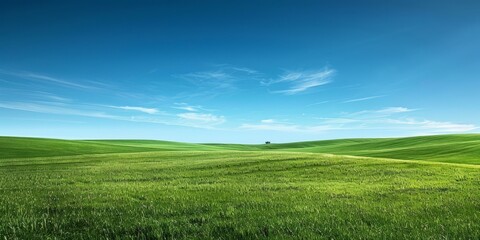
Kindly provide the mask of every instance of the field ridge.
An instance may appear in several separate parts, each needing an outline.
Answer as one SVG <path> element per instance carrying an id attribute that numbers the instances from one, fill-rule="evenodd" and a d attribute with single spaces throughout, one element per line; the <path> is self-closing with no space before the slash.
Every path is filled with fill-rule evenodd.
<path id="1" fill-rule="evenodd" d="M 0 158 L 4 159 L 8 158 L 47 157 L 89 154 L 164 151 L 223 151 L 227 150 L 248 151 L 278 151 L 324 153 L 343 155 L 384 158 L 404 160 L 413 160 L 467 164 L 480 164 L 480 134 L 455 134 L 453 135 L 440 135 L 398 138 L 365 138 L 312 141 L 288 143 L 258 144 L 247 144 L 189 143 L 155 140 L 71 140 L 36 138 L 10 137 L 0 137 Z"/>

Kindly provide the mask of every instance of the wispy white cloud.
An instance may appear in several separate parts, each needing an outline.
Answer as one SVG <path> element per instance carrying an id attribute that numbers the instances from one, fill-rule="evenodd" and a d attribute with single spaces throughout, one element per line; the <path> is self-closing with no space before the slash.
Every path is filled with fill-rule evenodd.
<path id="1" fill-rule="evenodd" d="M 184 78 L 200 80 L 229 80 L 233 78 L 229 73 L 227 73 L 223 70 L 217 70 L 213 71 L 208 71 L 189 73 L 178 76 L 180 76 Z"/>
<path id="2" fill-rule="evenodd" d="M 407 113 L 410 112 L 416 111 L 419 109 L 413 109 L 405 107 L 388 107 L 384 108 L 375 110 L 366 110 L 350 113 L 346 113 L 346 115 L 351 116 L 361 116 L 364 118 L 376 118 L 384 116 L 389 116 L 395 114 Z"/>
<path id="3" fill-rule="evenodd" d="M 30 72 L 18 72 L 1 70 L 0 68 L 0 74 L 7 75 L 24 79 L 28 80 L 37 81 L 59 85 L 66 87 L 76 88 L 87 89 L 95 89 L 96 87 L 91 86 L 78 83 L 54 77 L 43 74 L 36 73 Z"/>
<path id="4" fill-rule="evenodd" d="M 210 125 L 217 125 L 225 122 L 226 120 L 224 116 L 219 116 L 211 114 L 200 113 L 196 113 L 188 112 L 190 113 L 185 113 L 177 114 L 178 117 L 184 120 L 193 121 L 194 121 Z"/>
<path id="5" fill-rule="evenodd" d="M 265 120 L 261 120 L 261 123 L 269 124 L 272 123 L 277 122 L 273 119 L 263 119 Z"/>
<path id="6" fill-rule="evenodd" d="M 260 131 L 271 131 L 290 132 L 298 132 L 299 130 L 299 126 L 297 125 L 277 124 L 270 124 L 262 123 L 260 124 L 243 124 L 239 127 L 242 129 Z"/>
<path id="7" fill-rule="evenodd" d="M 150 114 L 155 114 L 159 113 L 159 110 L 155 108 L 150 108 L 134 106 L 109 106 L 112 108 L 121 109 L 125 110 L 136 111 L 145 113 Z"/>
<path id="8" fill-rule="evenodd" d="M 197 105 L 192 105 L 185 103 L 174 103 L 174 106 L 171 108 L 182 110 L 191 112 L 208 111 L 212 111 L 212 110 L 204 108 L 204 107 Z"/>
<path id="9" fill-rule="evenodd" d="M 426 120 L 418 120 L 410 118 L 408 119 L 386 119 L 384 122 L 397 125 L 404 125 L 409 126 L 416 129 L 426 131 L 431 131 L 435 133 L 441 133 L 462 132 L 466 132 L 478 129 L 478 127 L 473 124 L 466 124 L 447 122 L 436 121 Z"/>
<path id="10" fill-rule="evenodd" d="M 361 120 L 350 118 L 317 118 L 323 122 L 321 123 L 330 124 L 346 124 L 358 122 Z"/>
<path id="11" fill-rule="evenodd" d="M 240 67 L 230 66 L 231 69 L 235 71 L 241 72 L 245 72 L 245 73 L 253 75 L 255 74 L 259 74 L 260 73 L 256 70 L 255 70 L 248 68 L 244 67 Z"/>
<path id="12" fill-rule="evenodd" d="M 289 121 L 284 121 L 280 122 L 270 118 L 261 120 L 257 123 L 245 123 L 240 125 L 239 128 L 248 130 L 265 131 L 291 132 L 302 133 L 316 133 L 330 131 L 343 131 L 348 130 L 349 132 L 374 130 L 377 131 L 391 131 L 402 132 L 413 135 L 417 135 L 417 133 L 428 134 L 463 132 L 467 132 L 479 129 L 475 124 L 455 123 L 446 121 L 422 120 L 410 117 L 405 114 L 419 110 L 405 107 L 387 107 L 382 109 L 372 110 L 367 110 L 351 113 L 343 114 L 339 117 L 318 117 L 313 121 L 308 124 L 300 124 Z"/>
<path id="13" fill-rule="evenodd" d="M 45 93 L 43 96 L 51 100 L 56 101 L 63 102 L 67 102 L 71 101 L 71 99 L 63 97 L 62 97 L 52 94 Z"/>
<path id="14" fill-rule="evenodd" d="M 406 119 L 354 119 L 332 118 L 327 118 L 315 125 L 304 125 L 285 123 L 265 122 L 255 123 L 253 124 L 249 123 L 241 124 L 239 128 L 242 129 L 256 131 L 270 131 L 285 132 L 308 133 L 316 133 L 330 131 L 342 131 L 346 130 L 354 132 L 360 130 L 375 130 L 396 131 L 400 131 L 411 134 L 413 133 L 432 134 L 469 132 L 480 128 L 473 124 L 466 124 L 426 120 Z"/>
<path id="15" fill-rule="evenodd" d="M 338 129 L 336 126 L 326 124 L 324 125 L 303 125 L 295 124 L 287 122 L 281 122 L 274 119 L 264 119 L 257 123 L 249 123 L 241 124 L 239 128 L 241 129 L 259 131 L 270 131 L 287 132 L 310 133 L 315 133 L 324 132 L 329 130 Z"/>
<path id="16" fill-rule="evenodd" d="M 303 126 L 299 125 L 291 124 L 276 123 L 272 124 L 261 123 L 259 124 L 244 124 L 240 125 L 240 129 L 259 131 L 270 131 L 287 132 L 310 133 L 315 133 L 324 132 L 337 129 L 337 130 L 341 129 L 336 127 L 328 125 Z"/>
<path id="17" fill-rule="evenodd" d="M 343 103 L 348 103 L 357 102 L 369 100 L 385 97 L 387 95 L 375 95 L 377 96 L 372 96 L 360 98 L 352 99 L 344 101 Z"/>
<path id="18" fill-rule="evenodd" d="M 40 113 L 62 115 L 69 115 L 116 120 L 121 121 L 137 122 L 189 127 L 195 128 L 214 129 L 216 125 L 220 124 L 226 121 L 225 117 L 209 114 L 187 113 L 176 115 L 175 114 L 163 113 L 159 115 L 154 114 L 144 115 L 134 115 L 132 116 L 116 115 L 99 109 L 108 110 L 112 106 L 96 105 L 77 105 L 67 104 L 57 105 L 56 103 L 40 102 L 36 103 L 32 102 L 0 102 L 0 108 Z M 138 109 L 133 110 L 138 112 Z"/>
<path id="19" fill-rule="evenodd" d="M 248 68 L 232 66 L 223 64 L 224 65 L 217 65 L 215 70 L 193 72 L 191 73 L 172 75 L 175 77 L 186 81 L 186 85 L 193 85 L 194 88 L 178 95 L 177 98 L 211 97 L 236 91 L 244 87 L 252 82 L 258 82 L 261 74 L 255 70 L 250 69 Z"/>
<path id="20" fill-rule="evenodd" d="M 410 117 L 405 117 L 404 113 L 409 113 L 419 110 L 405 107 L 388 107 L 383 109 L 373 110 L 366 110 L 347 114 L 348 118 L 343 119 L 341 118 L 337 119 L 337 123 L 343 122 L 345 124 L 355 124 L 374 129 L 380 128 L 394 130 L 411 131 L 425 133 L 439 133 L 462 132 L 466 132 L 478 129 L 476 125 L 472 124 L 454 123 L 446 121 L 422 120 Z M 331 121 L 327 120 L 326 123 L 332 123 Z"/>
<path id="21" fill-rule="evenodd" d="M 81 121 L 64 120 L 58 119 L 51 119 L 41 118 L 37 118 L 31 117 L 33 118 L 23 117 L 16 117 L 0 116 L 0 118 L 5 119 L 18 120 L 25 121 L 29 121 L 38 123 L 39 121 L 44 122 L 59 122 L 64 123 L 81 124 L 85 124 L 85 122 Z"/>
<path id="22" fill-rule="evenodd" d="M 415 111 L 418 109 L 412 109 L 404 107 L 387 107 L 389 108 L 385 108 L 380 110 L 375 111 L 378 113 L 392 114 L 399 113 L 403 113 Z"/>
<path id="23" fill-rule="evenodd" d="M 33 90 L 4 87 L 0 87 L 0 92 L 3 92 L 8 93 L 9 96 L 15 96 L 19 98 L 21 98 L 25 100 L 42 100 L 62 102 L 68 102 L 72 101 L 71 99 L 60 96 L 59 95 L 44 91 Z"/>
<path id="24" fill-rule="evenodd" d="M 307 107 L 318 105 L 325 104 L 325 103 L 329 103 L 331 101 L 319 101 L 321 102 L 317 102 L 310 104 L 308 104 Z"/>
<path id="25" fill-rule="evenodd" d="M 257 73 L 256 71 L 245 68 L 235 67 L 230 67 L 222 66 L 217 69 L 206 71 L 202 71 L 183 74 L 174 75 L 175 77 L 187 80 L 189 82 L 199 87 L 204 87 L 218 89 L 231 89 L 236 87 L 235 83 L 239 80 Z"/>
<path id="26" fill-rule="evenodd" d="M 191 106 L 175 106 L 177 107 L 173 107 L 173 108 L 187 111 L 194 112 L 198 111 L 195 107 Z"/>
<path id="27" fill-rule="evenodd" d="M 229 64 L 214 64 L 213 67 L 216 68 L 221 69 L 228 72 L 241 72 L 253 75 L 258 74 L 260 73 L 257 70 L 241 66 L 237 66 Z"/>
<path id="28" fill-rule="evenodd" d="M 272 86 L 284 88 L 279 90 L 273 90 L 274 93 L 279 93 L 287 95 L 292 95 L 300 93 L 319 86 L 325 85 L 333 81 L 333 77 L 336 72 L 336 70 L 328 68 L 324 68 L 323 70 L 315 71 L 292 71 L 286 72 L 275 79 L 268 81 L 262 81 L 262 84 L 266 86 Z"/>
<path id="29" fill-rule="evenodd" d="M 308 134 L 313 133 L 320 133 L 328 131 L 340 131 L 347 130 L 352 131 L 369 129 L 374 130 L 401 131 L 407 134 L 414 134 L 418 133 L 427 134 L 467 132 L 479 129 L 475 124 L 467 123 L 459 123 L 447 121 L 438 121 L 425 119 L 409 118 L 404 117 L 403 113 L 411 112 L 416 110 L 404 107 L 389 107 L 384 109 L 362 111 L 344 117 L 322 118 L 317 118 L 318 121 L 307 124 L 299 124 L 284 120 L 280 121 L 272 118 L 267 118 L 255 123 L 245 123 L 238 126 L 241 130 L 291 132 Z M 111 106 L 91 105 L 74 105 L 67 102 L 4 102 L 0 101 L 0 108 L 50 114 L 81 116 L 126 121 L 137 122 L 155 123 L 168 125 L 212 129 L 217 129 L 216 126 L 226 122 L 225 116 L 196 112 L 187 112 L 178 114 L 164 113 L 152 108 L 136 107 L 116 107 L 114 108 L 129 110 L 148 114 L 131 116 L 117 115 L 106 110 L 113 108 Z"/>
<path id="30" fill-rule="evenodd" d="M 209 95 L 214 96 L 236 90 L 242 89 L 248 87 L 251 83 L 260 84 L 272 88 L 272 92 L 288 95 L 292 95 L 300 93 L 319 86 L 325 85 L 333 81 L 336 70 L 327 67 L 321 70 L 313 71 L 288 71 L 273 79 L 267 80 L 262 73 L 252 69 L 226 65 L 219 65 L 217 69 L 209 71 L 202 71 L 175 75 L 173 76 L 184 80 L 196 86 L 196 93 L 188 93 L 188 97 Z"/>
<path id="31" fill-rule="evenodd" d="M 68 115 L 85 116 L 89 117 L 106 118 L 113 118 L 114 116 L 105 113 L 100 111 L 94 111 L 78 109 L 74 108 L 70 106 L 60 105 L 55 105 L 55 103 L 49 104 L 42 103 L 20 102 L 0 102 L 0 108 L 33 112 L 55 114 Z"/>

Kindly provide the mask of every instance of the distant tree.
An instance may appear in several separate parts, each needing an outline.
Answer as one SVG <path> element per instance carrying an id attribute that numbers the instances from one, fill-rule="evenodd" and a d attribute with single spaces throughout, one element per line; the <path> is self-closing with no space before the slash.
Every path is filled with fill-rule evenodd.
<path id="1" fill-rule="evenodd" d="M 266 141 L 265 144 L 270 144 L 271 142 L 270 141 Z"/>

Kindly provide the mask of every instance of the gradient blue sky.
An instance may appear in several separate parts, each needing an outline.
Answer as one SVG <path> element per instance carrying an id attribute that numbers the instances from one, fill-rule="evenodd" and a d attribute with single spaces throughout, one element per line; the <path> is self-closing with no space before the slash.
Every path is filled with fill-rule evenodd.
<path id="1" fill-rule="evenodd" d="M 258 143 L 268 140 L 275 142 L 358 137 L 379 137 L 478 132 L 480 124 L 480 1 L 395 1 L 157 1 L 1 1 L 0 6 L 0 135 L 47 137 L 78 139 L 112 138 L 158 139 L 193 142 L 227 142 Z"/>

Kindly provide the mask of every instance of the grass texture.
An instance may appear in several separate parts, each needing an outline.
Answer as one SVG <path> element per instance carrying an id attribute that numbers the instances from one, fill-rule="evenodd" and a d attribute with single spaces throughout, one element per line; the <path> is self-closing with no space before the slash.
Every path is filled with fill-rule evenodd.
<path id="1" fill-rule="evenodd" d="M 263 145 L 188 144 L 159 141 L 113 140 L 78 141 L 4 137 L 0 139 L 0 239 L 7 239 L 428 239 L 480 239 L 480 172 L 478 149 L 478 135 L 447 135 L 399 139 L 359 139 Z M 357 156 L 332 155 L 327 153 L 345 154 Z"/>

